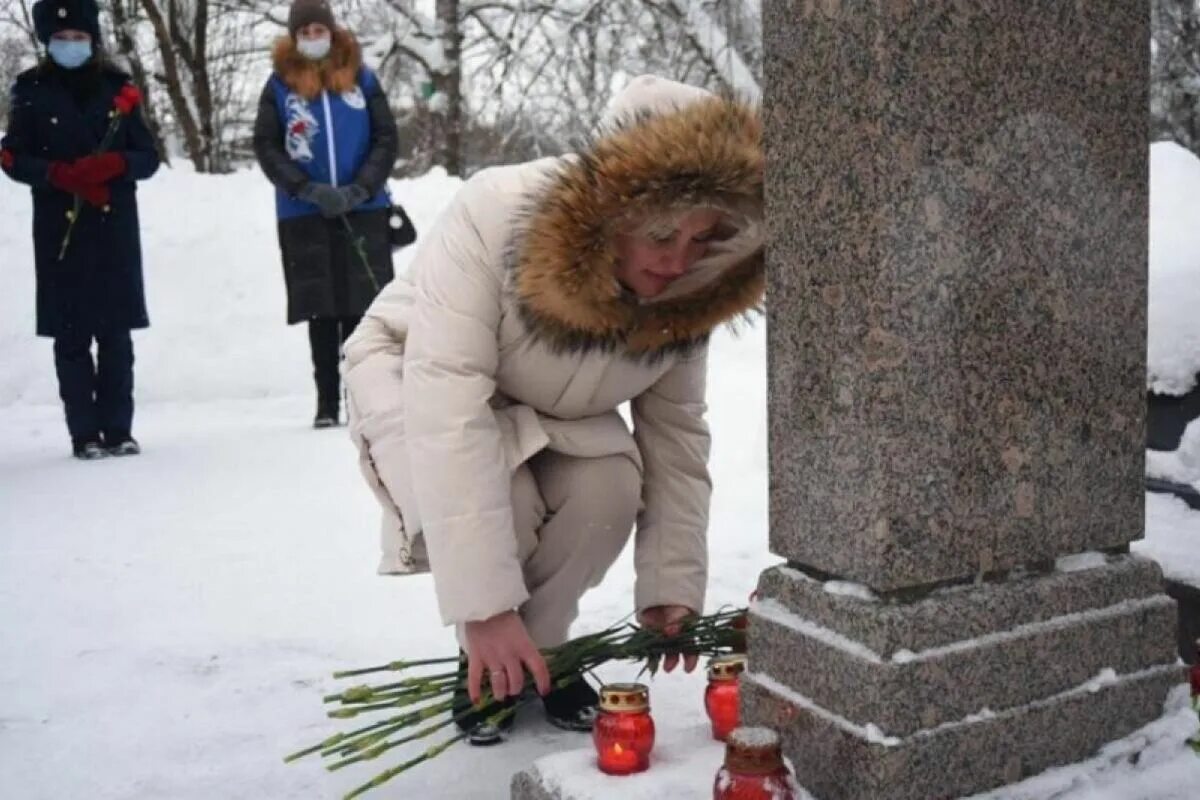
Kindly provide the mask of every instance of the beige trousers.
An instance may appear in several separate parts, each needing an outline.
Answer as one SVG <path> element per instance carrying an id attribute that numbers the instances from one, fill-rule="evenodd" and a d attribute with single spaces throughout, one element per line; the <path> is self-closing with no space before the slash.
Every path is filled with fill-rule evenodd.
<path id="1" fill-rule="evenodd" d="M 641 503 L 641 475 L 636 465 L 625 455 L 579 458 L 544 449 L 515 471 L 512 484 L 514 522 L 525 582 L 531 597 L 518 609 L 535 644 L 541 649 L 566 642 L 571 624 L 577 616 L 580 597 L 589 589 L 598 585 L 627 543 Z M 462 625 L 458 626 L 458 639 L 466 648 Z"/>

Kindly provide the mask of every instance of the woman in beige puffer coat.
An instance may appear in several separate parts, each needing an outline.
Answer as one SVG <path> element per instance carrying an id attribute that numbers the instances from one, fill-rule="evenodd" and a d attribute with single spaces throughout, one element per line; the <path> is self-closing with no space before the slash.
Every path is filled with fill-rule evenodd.
<path id="1" fill-rule="evenodd" d="M 484 669 L 496 698 L 519 694 L 527 668 L 545 696 L 550 685 L 538 650 L 564 642 L 582 594 L 600 581 L 636 526 L 634 603 L 643 624 L 664 628 L 703 608 L 707 573 L 706 535 L 710 493 L 705 395 L 708 337 L 715 327 L 756 309 L 763 295 L 761 123 L 755 108 L 681 84 L 648 76 L 636 79 L 614 100 L 598 138 L 581 154 L 483 170 L 468 180 L 418 250 L 407 277 L 398 277 L 379 295 L 346 346 L 345 374 L 352 428 L 365 474 L 384 507 L 382 573 L 432 571 L 443 622 L 457 625 L 469 662 L 469 695 L 478 700 Z M 592 696 L 583 684 L 556 713 L 546 698 L 552 722 L 585 729 Z M 628 401 L 633 424 L 632 433 L 617 409 Z"/>

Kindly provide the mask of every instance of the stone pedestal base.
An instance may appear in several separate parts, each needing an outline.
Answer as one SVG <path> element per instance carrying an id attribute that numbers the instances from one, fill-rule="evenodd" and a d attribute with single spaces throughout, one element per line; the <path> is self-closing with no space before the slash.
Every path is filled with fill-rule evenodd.
<path id="1" fill-rule="evenodd" d="M 1080 569 L 935 591 L 922 598 L 880 598 L 836 584 L 826 584 L 786 567 L 764 572 L 750 628 L 751 673 L 745 682 L 743 720 L 780 729 L 799 781 L 822 800 L 915 800 L 959 796 L 1018 781 L 1047 767 L 1085 759 L 1105 742 L 1122 737 L 1160 715 L 1168 689 L 1183 679 L 1175 648 L 1176 604 L 1161 592 L 1161 574 L 1154 563 L 1127 556 L 1104 559 L 1095 556 Z"/>

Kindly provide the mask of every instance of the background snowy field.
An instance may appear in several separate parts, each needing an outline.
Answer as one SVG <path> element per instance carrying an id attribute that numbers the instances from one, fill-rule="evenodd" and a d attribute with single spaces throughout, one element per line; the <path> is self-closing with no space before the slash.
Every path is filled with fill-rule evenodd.
<path id="1" fill-rule="evenodd" d="M 0 798 L 90 797 L 96 800 L 334 797 L 375 774 L 370 767 L 329 775 L 315 761 L 283 766 L 281 755 L 334 732 L 319 704 L 333 670 L 397 658 L 445 655 L 455 649 L 451 634 L 438 624 L 429 579 L 375 577 L 377 513 L 344 430 L 311 431 L 313 401 L 305 331 L 284 325 L 284 299 L 269 187 L 254 170 L 213 178 L 177 167 L 144 185 L 141 198 L 151 329 L 136 334 L 138 408 L 135 431 L 146 451 L 140 458 L 83 463 L 72 460 L 56 396 L 50 342 L 33 338 L 33 279 L 28 195 L 22 186 L 0 183 L 0 560 Z M 761 569 L 776 560 L 767 554 L 764 330 L 761 324 L 738 338 L 722 333 L 714 341 L 710 387 L 714 480 L 710 606 L 744 602 Z M 1200 784 L 1200 759 L 1185 753 L 1180 741 L 1197 727 L 1176 700 L 1174 711 L 1135 740 L 1157 742 L 1135 768 L 1127 763 L 1125 742 L 1087 768 L 1069 768 L 998 796 L 1013 798 L 1193 799 Z M 507 746 L 480 751 L 459 748 L 377 793 L 377 797 L 506 798 L 509 775 L 544 753 L 587 746 L 588 738 L 553 730 L 532 714 Z M 694 739 L 703 722 L 701 677 L 660 676 L 652 685 L 661 742 Z M 628 613 L 634 578 L 627 552 L 601 588 L 586 597 L 578 630 L 604 625 Z M 425 232 L 458 183 L 433 172 L 418 180 L 394 182 L 393 191 Z M 1180 573 L 1198 556 L 1183 540 L 1200 518 L 1155 499 L 1156 518 L 1169 520 Z M 1170 274 L 1200 274 L 1196 257 Z M 1200 199 L 1199 163 L 1190 193 Z M 1163 359 L 1179 375 L 1177 352 Z"/>

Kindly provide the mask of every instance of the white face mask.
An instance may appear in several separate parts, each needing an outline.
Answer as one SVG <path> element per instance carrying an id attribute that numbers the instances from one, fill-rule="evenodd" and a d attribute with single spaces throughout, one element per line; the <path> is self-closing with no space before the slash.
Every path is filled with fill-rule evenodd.
<path id="1" fill-rule="evenodd" d="M 319 60 L 325 57 L 329 53 L 331 45 L 331 40 L 328 35 L 323 37 L 314 39 L 300 38 L 297 41 L 297 47 L 300 53 L 305 57 L 311 60 Z"/>

